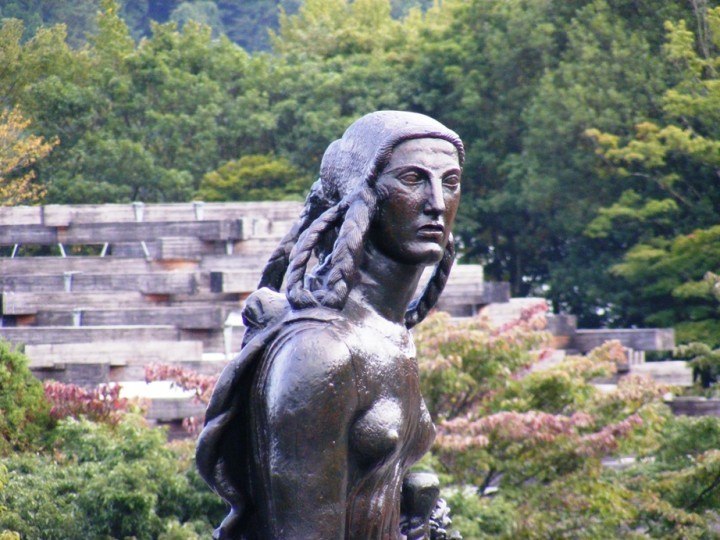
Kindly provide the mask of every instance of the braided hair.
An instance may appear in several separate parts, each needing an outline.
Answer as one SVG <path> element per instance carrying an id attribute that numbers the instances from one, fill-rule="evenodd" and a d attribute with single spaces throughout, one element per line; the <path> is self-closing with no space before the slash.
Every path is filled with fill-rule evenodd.
<path id="1" fill-rule="evenodd" d="M 297 310 L 320 306 L 341 310 L 357 280 L 364 251 L 363 247 L 379 205 L 380 197 L 375 186 L 378 177 L 388 162 L 394 148 L 406 140 L 422 138 L 439 138 L 449 141 L 457 148 L 460 165 L 464 159 L 464 149 L 458 135 L 438 122 L 421 114 L 395 111 L 379 111 L 364 116 L 351 125 L 342 137 L 331 144 L 323 157 L 319 180 L 314 183 L 299 219 L 272 254 L 263 271 L 259 286 L 278 291 L 285 277 L 287 299 L 292 309 Z M 422 321 L 437 302 L 448 278 L 455 256 L 454 242 L 451 234 L 442 258 L 420 296 L 411 302 L 405 315 L 405 325 L 409 329 Z M 319 262 L 310 274 L 306 275 L 309 262 L 314 254 Z"/>

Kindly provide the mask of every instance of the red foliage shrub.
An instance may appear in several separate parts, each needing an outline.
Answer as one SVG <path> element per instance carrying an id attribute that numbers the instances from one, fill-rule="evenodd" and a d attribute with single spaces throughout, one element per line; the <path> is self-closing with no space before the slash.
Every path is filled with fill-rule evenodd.
<path id="1" fill-rule="evenodd" d="M 159 381 L 163 380 L 170 381 L 176 386 L 184 390 L 195 392 L 197 400 L 201 403 L 208 404 L 214 387 L 217 380 L 215 376 L 202 375 L 190 369 L 164 364 L 152 364 L 145 367 L 145 378 L 146 382 Z"/>
<path id="2" fill-rule="evenodd" d="M 187 391 L 191 391 L 195 393 L 195 400 L 206 405 L 208 404 L 218 377 L 203 375 L 198 373 L 190 369 L 164 364 L 152 364 L 145 367 L 145 378 L 146 382 L 160 381 L 170 381 L 175 386 Z M 204 422 L 204 415 L 185 418 L 182 421 L 184 429 L 189 433 L 194 434 L 199 432 Z"/>
<path id="3" fill-rule="evenodd" d="M 85 389 L 76 385 L 51 381 L 44 383 L 44 392 L 51 405 L 51 416 L 55 419 L 60 419 L 68 417 L 78 418 L 82 416 L 97 422 L 112 424 L 116 424 L 128 410 L 130 403 L 128 399 L 120 397 L 120 386 L 116 384 L 101 385 L 93 389 Z"/>

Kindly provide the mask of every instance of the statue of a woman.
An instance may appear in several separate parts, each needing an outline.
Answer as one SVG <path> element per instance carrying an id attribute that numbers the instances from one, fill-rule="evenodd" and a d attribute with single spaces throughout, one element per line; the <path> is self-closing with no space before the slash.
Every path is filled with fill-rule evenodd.
<path id="1" fill-rule="evenodd" d="M 439 298 L 455 256 L 451 231 L 459 201 L 463 145 L 456 134 L 431 118 L 415 113 L 383 111 L 366 115 L 351 125 L 341 138 L 330 145 L 323 158 L 319 179 L 313 186 L 300 219 L 273 254 L 264 271 L 259 290 L 248 299 L 244 313 L 247 331 L 241 353 L 226 367 L 215 388 L 197 450 L 197 464 L 202 476 L 232 507 L 215 536 L 223 539 L 400 540 L 401 490 L 406 471 L 430 448 L 435 430 L 420 392 L 414 344 L 409 329 L 423 319 Z M 420 295 L 413 300 L 422 272 L 427 265 L 435 265 L 434 274 Z M 318 260 L 311 273 L 306 269 L 314 254 Z M 286 294 L 277 293 L 285 280 Z"/>

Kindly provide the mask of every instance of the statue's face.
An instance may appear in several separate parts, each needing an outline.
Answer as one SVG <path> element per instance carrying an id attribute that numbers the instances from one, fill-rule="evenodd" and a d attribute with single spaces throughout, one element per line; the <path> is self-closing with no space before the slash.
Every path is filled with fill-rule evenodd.
<path id="1" fill-rule="evenodd" d="M 391 158 L 378 179 L 377 189 L 381 196 L 381 202 L 370 232 L 370 241 L 383 253 L 393 259 L 406 264 L 434 264 L 441 260 L 456 216 L 460 197 L 460 168 L 457 150 L 453 144 L 443 139 L 424 138 L 404 141 L 394 149 Z"/>

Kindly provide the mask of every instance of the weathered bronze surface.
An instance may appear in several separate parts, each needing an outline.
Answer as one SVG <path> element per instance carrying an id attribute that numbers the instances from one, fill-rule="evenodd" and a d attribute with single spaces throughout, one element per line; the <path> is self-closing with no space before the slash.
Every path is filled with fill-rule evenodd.
<path id="1" fill-rule="evenodd" d="M 429 449 L 435 430 L 420 393 L 415 347 L 409 329 L 423 319 L 439 297 L 455 257 L 451 229 L 458 209 L 463 148 L 456 134 L 432 119 L 415 113 L 383 111 L 369 114 L 352 124 L 341 138 L 330 145 L 323 158 L 319 179 L 313 186 L 300 219 L 269 260 L 258 290 L 249 298 L 243 315 L 248 329 L 242 351 L 225 369 L 215 388 L 197 450 L 198 469 L 209 485 L 231 505 L 230 513 L 216 532 L 216 539 L 412 539 L 431 537 L 429 519 L 438 492 L 432 477 L 406 475 L 409 468 Z M 436 265 L 433 276 L 417 299 L 413 298 L 426 265 Z M 313 254 L 319 261 L 310 272 L 306 270 Z"/>

